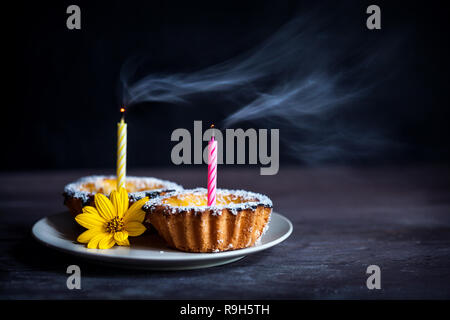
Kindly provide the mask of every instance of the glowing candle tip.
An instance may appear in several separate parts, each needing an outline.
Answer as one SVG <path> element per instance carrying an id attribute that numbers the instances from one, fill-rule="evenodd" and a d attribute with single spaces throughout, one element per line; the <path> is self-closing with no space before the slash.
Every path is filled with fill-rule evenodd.
<path id="1" fill-rule="evenodd" d="M 213 130 L 211 137 L 211 141 L 214 141 L 215 139 L 214 131 Z M 211 124 L 210 128 L 213 129 L 214 129 L 215 125 L 214 127 L 214 124 Z"/>

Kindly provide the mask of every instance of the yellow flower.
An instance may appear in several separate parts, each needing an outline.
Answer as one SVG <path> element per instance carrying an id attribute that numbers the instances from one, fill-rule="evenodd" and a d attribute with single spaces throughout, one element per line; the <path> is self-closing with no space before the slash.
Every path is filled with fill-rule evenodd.
<path id="1" fill-rule="evenodd" d="M 143 223 L 145 216 L 145 212 L 141 209 L 144 203 L 148 200 L 148 196 L 134 203 L 129 208 L 129 201 L 127 191 L 123 188 L 117 191 L 112 191 L 109 199 L 104 195 L 99 193 L 95 194 L 95 207 L 89 206 L 83 207 L 82 213 L 74 217 L 78 224 L 88 229 L 77 238 L 77 242 L 86 243 L 88 248 L 108 249 L 112 247 L 116 244 L 124 246 L 130 246 L 128 236 L 140 236 L 146 229 Z"/>

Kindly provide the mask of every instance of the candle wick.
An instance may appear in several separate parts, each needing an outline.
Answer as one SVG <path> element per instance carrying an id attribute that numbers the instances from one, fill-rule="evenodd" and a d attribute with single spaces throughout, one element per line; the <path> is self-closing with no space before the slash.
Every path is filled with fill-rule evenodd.
<path id="1" fill-rule="evenodd" d="M 211 142 L 212 141 L 216 140 L 215 139 L 215 130 L 212 130 Z M 214 124 L 211 124 L 210 128 L 213 129 L 214 129 L 215 125 L 214 127 Z"/>
<path id="2" fill-rule="evenodd" d="M 123 107 L 121 109 L 120 107 L 121 117 L 121 122 L 124 122 L 125 114 L 126 109 Z"/>

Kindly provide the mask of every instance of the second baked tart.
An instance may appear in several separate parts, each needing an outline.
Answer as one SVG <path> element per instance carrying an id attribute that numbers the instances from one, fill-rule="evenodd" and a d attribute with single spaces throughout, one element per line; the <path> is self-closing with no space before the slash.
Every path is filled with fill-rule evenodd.
<path id="1" fill-rule="evenodd" d="M 94 197 L 96 193 L 101 193 L 109 197 L 110 192 L 116 189 L 117 181 L 115 176 L 87 176 L 80 179 L 65 186 L 63 195 L 64 197 L 64 203 L 69 209 L 72 215 L 75 216 L 81 212 L 83 206 L 95 206 Z M 126 185 L 126 189 L 129 195 L 130 205 L 135 202 L 145 197 L 152 198 L 173 191 L 183 189 L 180 185 L 172 182 L 151 177 L 141 177 L 127 176 Z"/>
<path id="2" fill-rule="evenodd" d="M 207 206 L 207 190 L 203 188 L 175 191 L 149 200 L 142 208 L 147 212 L 146 221 L 152 225 L 171 247 L 190 252 L 215 252 L 245 248 L 254 245 L 261 237 L 268 226 L 272 209 L 272 202 L 266 195 L 240 190 L 234 190 L 218 189 L 216 206 Z"/>

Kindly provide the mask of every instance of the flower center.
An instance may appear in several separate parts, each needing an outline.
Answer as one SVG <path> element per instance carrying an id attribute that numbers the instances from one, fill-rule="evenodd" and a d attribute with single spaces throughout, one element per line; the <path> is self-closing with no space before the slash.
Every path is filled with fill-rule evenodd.
<path id="1" fill-rule="evenodd" d="M 116 217 L 111 220 L 107 223 L 106 230 L 108 232 L 113 233 L 118 232 L 122 230 L 124 226 L 123 218 L 120 218 L 116 216 Z"/>

